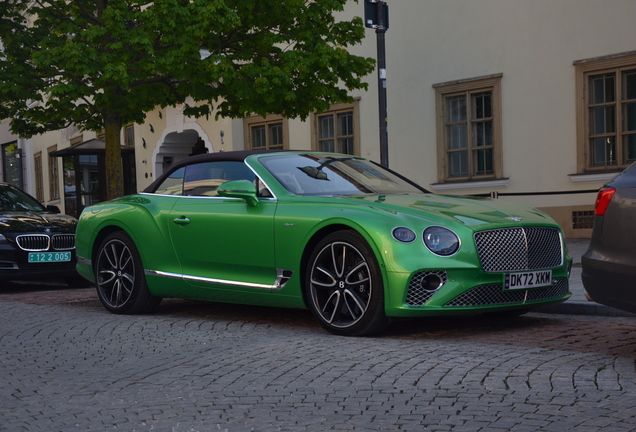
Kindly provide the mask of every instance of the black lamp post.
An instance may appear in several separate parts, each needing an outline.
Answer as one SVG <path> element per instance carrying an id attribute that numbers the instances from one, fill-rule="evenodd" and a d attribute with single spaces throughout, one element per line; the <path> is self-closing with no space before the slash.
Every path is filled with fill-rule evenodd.
<path id="1" fill-rule="evenodd" d="M 387 106 L 386 77 L 385 35 L 386 31 L 389 27 L 388 12 L 388 6 L 386 2 L 381 0 L 365 0 L 365 26 L 376 30 L 377 40 L 378 74 L 379 121 L 380 143 L 380 161 L 383 166 L 388 167 L 389 163 L 388 158 L 388 130 L 387 125 L 388 121 Z"/>

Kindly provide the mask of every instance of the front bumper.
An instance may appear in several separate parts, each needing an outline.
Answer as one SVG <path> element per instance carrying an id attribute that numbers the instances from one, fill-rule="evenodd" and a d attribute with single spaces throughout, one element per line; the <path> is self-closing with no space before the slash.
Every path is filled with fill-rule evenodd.
<path id="1" fill-rule="evenodd" d="M 8 246 L 0 249 L 0 280 L 30 280 L 63 278 L 77 276 L 76 265 L 75 252 L 71 251 L 71 260 L 66 262 L 50 263 L 28 263 L 27 252 L 18 251 L 11 247 Z"/>
<path id="2" fill-rule="evenodd" d="M 521 309 L 529 309 L 543 305 L 562 302 L 571 296 L 569 289 L 569 269 L 571 265 L 570 259 L 563 266 L 552 269 L 552 284 L 546 287 L 518 290 L 503 290 L 504 273 L 488 273 L 474 268 L 443 270 L 446 274 L 443 285 L 439 289 L 432 291 L 423 290 L 418 285 L 418 274 L 429 272 L 437 272 L 441 270 L 422 270 L 412 274 L 392 273 L 387 274 L 389 289 L 385 289 L 386 303 L 385 311 L 388 317 L 411 317 L 444 315 L 479 314 L 488 312 Z M 395 287 L 406 287 L 403 289 L 391 289 Z"/>

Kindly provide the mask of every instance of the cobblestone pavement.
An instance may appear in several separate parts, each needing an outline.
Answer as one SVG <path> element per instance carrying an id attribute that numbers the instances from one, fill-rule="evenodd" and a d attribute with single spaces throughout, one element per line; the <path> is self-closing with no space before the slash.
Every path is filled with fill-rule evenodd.
<path id="1" fill-rule="evenodd" d="M 324 333 L 307 311 L 275 309 L 165 299 L 157 314 L 142 316 L 116 316 L 103 310 L 93 289 L 71 290 L 52 285 L 43 290 L 21 285 L 0 287 L 0 431 L 228 431 L 499 431 L 636 431 L 636 322 L 633 318 L 542 314 L 504 319 L 427 319 L 395 323 L 387 332 L 376 338 L 347 338 Z"/>

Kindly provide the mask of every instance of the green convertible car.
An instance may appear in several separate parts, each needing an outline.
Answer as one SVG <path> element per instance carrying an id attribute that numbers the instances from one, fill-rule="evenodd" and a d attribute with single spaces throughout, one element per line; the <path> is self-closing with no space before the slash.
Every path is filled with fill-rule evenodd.
<path id="1" fill-rule="evenodd" d="M 177 162 L 142 193 L 109 201 L 84 209 L 77 228 L 77 270 L 95 284 L 103 307 L 114 313 L 141 313 L 153 311 L 164 297 L 310 309 L 323 327 L 332 333 L 344 335 L 368 335 L 384 330 L 392 317 L 416 317 L 446 314 L 476 314 L 494 312 L 517 315 L 543 304 L 563 301 L 569 297 L 568 278 L 572 261 L 557 222 L 538 210 L 505 201 L 474 197 L 452 197 L 432 194 L 407 179 L 362 157 L 327 153 L 292 151 L 266 152 L 243 151 L 198 155 Z"/>

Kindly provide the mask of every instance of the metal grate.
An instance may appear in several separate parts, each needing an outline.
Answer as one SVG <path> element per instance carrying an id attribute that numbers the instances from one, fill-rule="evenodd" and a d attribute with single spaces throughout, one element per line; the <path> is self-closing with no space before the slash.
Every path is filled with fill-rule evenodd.
<path id="1" fill-rule="evenodd" d="M 55 250 L 71 250 L 75 248 L 75 234 L 57 234 L 52 236 L 51 240 L 52 244 L 52 248 Z"/>
<path id="2" fill-rule="evenodd" d="M 562 243 L 559 230 L 555 228 L 543 227 L 521 227 L 515 228 L 500 229 L 476 232 L 474 236 L 479 257 L 484 271 L 489 272 L 504 272 L 543 269 L 556 267 L 561 265 L 563 261 Z"/>
<path id="3" fill-rule="evenodd" d="M 431 271 L 422 271 L 414 275 L 410 282 L 406 298 L 407 305 L 412 306 L 421 306 L 426 302 L 448 281 L 447 272 L 442 270 L 435 270 Z M 435 275 L 439 277 L 442 282 L 437 289 L 433 290 L 426 289 L 422 285 L 423 279 L 429 275 Z"/>
<path id="4" fill-rule="evenodd" d="M 497 305 L 524 304 L 530 302 L 559 298 L 565 296 L 568 292 L 568 283 L 566 278 L 556 278 L 551 287 L 540 289 L 512 291 L 503 291 L 502 284 L 493 284 L 477 286 L 460 295 L 446 304 L 445 307 L 467 307 Z"/>
<path id="5" fill-rule="evenodd" d="M 49 249 L 50 239 L 48 235 L 42 234 L 34 234 L 32 235 L 21 235 L 16 237 L 17 244 L 22 250 L 29 251 L 45 251 Z"/>
<path id="6" fill-rule="evenodd" d="M 573 229 L 592 229 L 594 224 L 594 217 L 595 219 L 594 211 L 572 211 L 572 223 Z"/>

